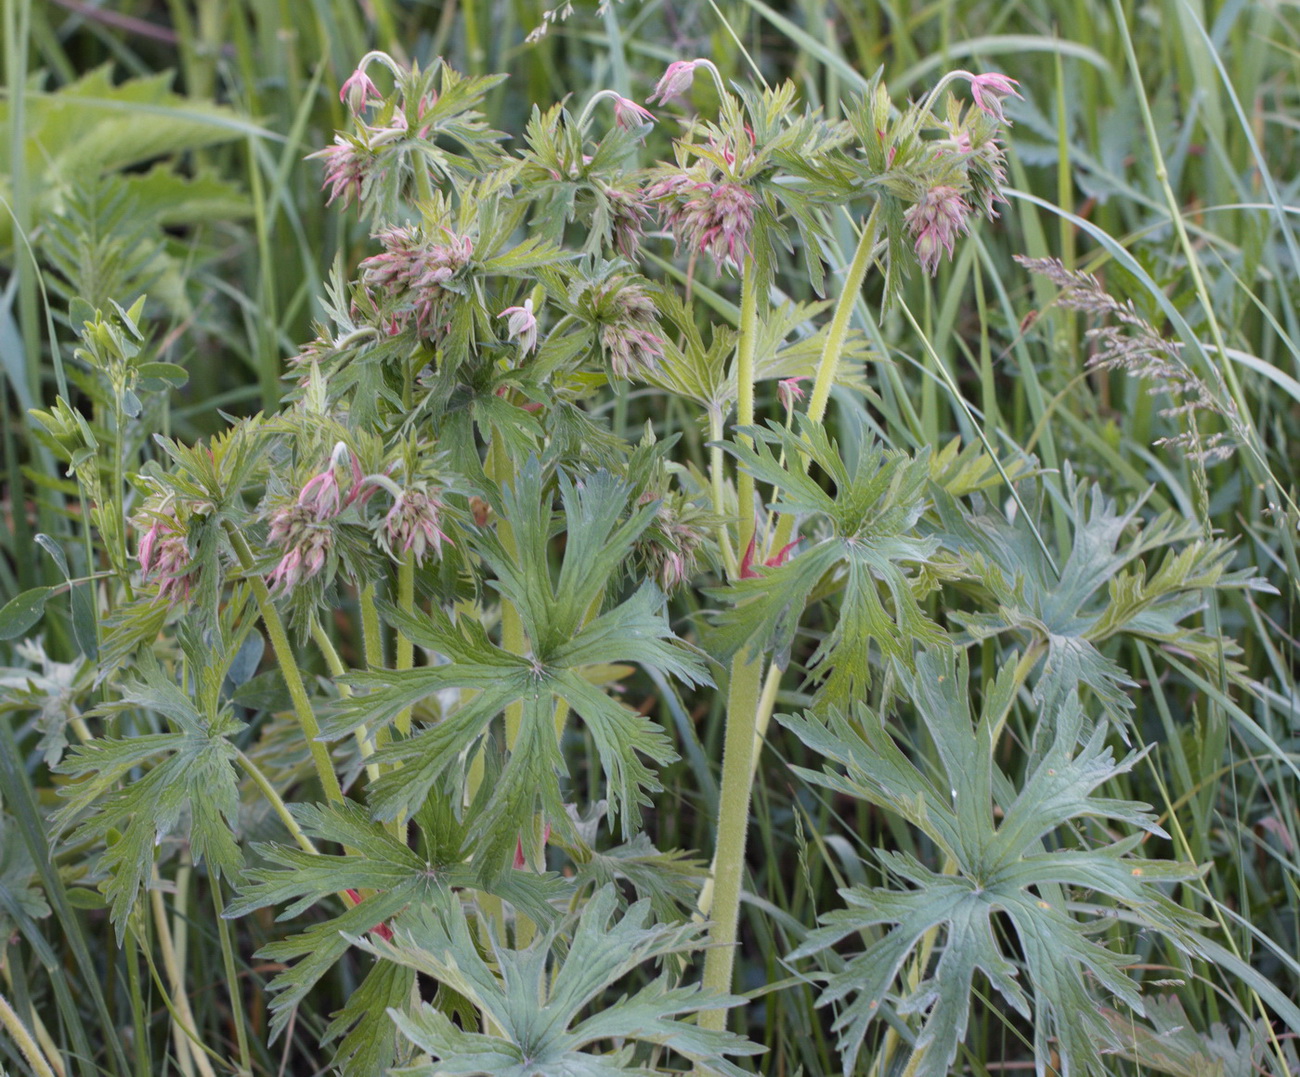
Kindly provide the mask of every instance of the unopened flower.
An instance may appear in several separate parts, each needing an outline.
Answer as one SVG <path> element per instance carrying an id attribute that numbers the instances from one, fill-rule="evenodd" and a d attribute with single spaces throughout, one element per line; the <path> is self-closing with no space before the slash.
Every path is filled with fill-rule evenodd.
<path id="1" fill-rule="evenodd" d="M 299 496 L 299 505 L 306 509 L 319 521 L 325 521 L 337 515 L 340 510 L 342 501 L 340 488 L 332 460 L 330 465 L 323 471 L 311 478 L 304 486 Z"/>
<path id="2" fill-rule="evenodd" d="M 498 317 L 508 318 L 507 327 L 508 336 L 519 341 L 521 354 L 526 355 L 537 347 L 538 325 L 533 309 L 533 300 L 527 297 L 522 306 L 507 307 Z"/>
<path id="3" fill-rule="evenodd" d="M 698 558 L 706 538 L 706 524 L 704 515 L 692 505 L 671 496 L 662 502 L 651 524 L 637 545 L 648 570 L 665 593 L 669 593 L 691 579 L 696 574 Z"/>
<path id="4" fill-rule="evenodd" d="M 728 181 L 717 182 L 695 178 L 685 172 L 667 177 L 647 189 L 647 196 L 660 203 L 662 220 L 673 232 L 678 246 L 711 257 L 719 271 L 727 264 L 740 265 L 743 257 L 749 254 L 748 240 L 757 204 L 756 196 L 744 185 Z"/>
<path id="5" fill-rule="evenodd" d="M 187 531 L 172 512 L 153 514 L 151 525 L 140 538 L 137 557 L 144 575 L 159 582 L 158 598 L 174 604 L 188 597 L 194 581 L 195 566 L 190 553 Z"/>
<path id="6" fill-rule="evenodd" d="M 957 189 L 950 186 L 939 185 L 926 190 L 917 202 L 904 213 L 904 218 L 914 238 L 916 256 L 923 270 L 932 275 L 936 272 L 943 251 L 951 258 L 956 237 L 967 231 L 970 208 Z"/>
<path id="7" fill-rule="evenodd" d="M 321 189 L 329 191 L 327 206 L 342 197 L 344 207 L 360 202 L 368 168 L 372 161 L 372 155 L 362 146 L 354 140 L 341 135 L 335 135 L 334 145 L 308 155 L 308 159 L 322 159 L 325 163 L 325 174 Z"/>
<path id="8" fill-rule="evenodd" d="M 655 103 L 657 97 L 660 104 L 666 104 L 669 99 L 690 89 L 699 60 L 677 61 L 670 64 L 652 92 L 647 99 L 647 103 Z"/>
<path id="9" fill-rule="evenodd" d="M 400 559 L 409 553 L 417 564 L 422 564 L 430 550 L 440 557 L 442 541 L 450 541 L 439 526 L 441 502 L 427 491 L 414 487 L 402 491 L 395 499 L 380 528 L 378 537 L 381 545 L 393 558 Z"/>
<path id="10" fill-rule="evenodd" d="M 968 79 L 976 106 L 987 115 L 1004 124 L 1009 124 L 1002 107 L 1003 99 L 1009 97 L 1024 99 L 1017 90 L 1018 82 L 1004 75 L 993 72 L 978 75 L 964 71 L 959 71 L 954 74 Z"/>
<path id="11" fill-rule="evenodd" d="M 341 101 L 347 104 L 354 115 L 360 113 L 370 102 L 382 100 L 382 94 L 366 74 L 363 67 L 358 67 L 342 85 L 339 96 Z"/>
<path id="12" fill-rule="evenodd" d="M 288 594 L 301 583 L 320 573 L 326 565 L 333 543 L 333 530 L 329 523 L 320 521 L 312 508 L 295 501 L 275 510 L 270 517 L 269 541 L 283 550 L 281 559 L 269 578 L 270 590 Z"/>
<path id="13" fill-rule="evenodd" d="M 805 393 L 799 383 L 807 378 L 803 376 L 796 376 L 790 378 L 779 380 L 777 388 L 778 399 L 784 409 L 788 412 L 792 411 L 795 403 L 804 399 Z"/>
<path id="14" fill-rule="evenodd" d="M 654 369 L 663 357 L 663 340 L 658 334 L 657 312 L 654 302 L 641 286 L 617 275 L 592 290 L 591 298 L 599 328 L 599 342 L 615 376 L 627 380 L 641 372 Z"/>
<path id="15" fill-rule="evenodd" d="M 614 103 L 614 115 L 616 125 L 625 130 L 635 131 L 655 122 L 653 114 L 648 110 L 629 99 L 616 94 L 613 99 Z"/>
<path id="16" fill-rule="evenodd" d="M 394 227 L 383 231 L 377 236 L 385 252 L 365 259 L 361 264 L 363 283 L 398 299 L 400 305 L 414 312 L 417 327 L 423 329 L 433 323 L 435 311 L 444 294 L 444 286 L 471 260 L 474 244 L 470 237 L 446 232 L 446 243 L 431 243 L 416 228 Z"/>

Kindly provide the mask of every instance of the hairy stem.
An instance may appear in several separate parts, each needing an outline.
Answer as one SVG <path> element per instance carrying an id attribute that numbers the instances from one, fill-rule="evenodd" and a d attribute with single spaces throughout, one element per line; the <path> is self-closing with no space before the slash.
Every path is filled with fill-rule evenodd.
<path id="1" fill-rule="evenodd" d="M 47 1061 L 37 1042 L 28 1031 L 3 995 L 0 993 L 0 1024 L 10 1036 L 38 1077 L 56 1077 L 55 1071 Z"/>

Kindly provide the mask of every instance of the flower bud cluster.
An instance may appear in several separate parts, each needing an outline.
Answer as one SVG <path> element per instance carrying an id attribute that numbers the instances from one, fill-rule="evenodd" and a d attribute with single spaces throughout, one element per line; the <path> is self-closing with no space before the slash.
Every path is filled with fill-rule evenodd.
<path id="1" fill-rule="evenodd" d="M 740 268 L 743 258 L 750 254 L 749 239 L 757 206 L 757 198 L 747 186 L 738 182 L 705 178 L 700 169 L 693 168 L 669 175 L 650 186 L 646 192 L 647 198 L 658 203 L 664 225 L 673 232 L 678 249 L 709 256 L 720 273 L 725 265 Z"/>
<path id="2" fill-rule="evenodd" d="M 151 524 L 140 537 L 137 556 L 143 575 L 158 582 L 158 598 L 174 605 L 187 599 L 195 581 L 196 566 L 190 553 L 188 531 L 176 516 L 174 508 L 145 511 L 144 516 Z M 137 520 L 137 529 L 143 525 Z"/>
<path id="3" fill-rule="evenodd" d="M 419 228 L 400 226 L 386 229 L 377 236 L 384 249 L 383 253 L 369 257 L 361 262 L 363 283 L 396 300 L 400 325 L 413 316 L 417 330 L 424 334 L 437 327 L 438 316 L 448 283 L 470 262 L 475 247 L 471 238 L 444 230 L 444 242 L 431 242 Z"/>
<path id="4" fill-rule="evenodd" d="M 377 532 L 379 544 L 393 558 L 400 561 L 407 554 L 411 554 L 416 564 L 423 564 L 430 553 L 440 556 L 443 541 L 451 542 L 440 527 L 441 501 L 424 486 L 413 486 L 401 491 L 390 508 Z"/>

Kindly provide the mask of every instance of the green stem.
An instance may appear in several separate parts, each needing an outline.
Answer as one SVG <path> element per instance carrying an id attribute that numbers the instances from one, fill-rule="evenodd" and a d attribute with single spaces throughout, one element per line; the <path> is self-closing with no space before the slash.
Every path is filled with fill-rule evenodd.
<path id="1" fill-rule="evenodd" d="M 703 986 L 706 991 L 729 994 L 733 976 L 751 792 L 754 772 L 755 738 L 762 696 L 764 656 L 742 651 L 733 659 L 729 686 L 711 906 L 712 922 L 709 947 L 703 969 Z M 745 263 L 741 292 L 740 333 L 737 345 L 737 424 L 741 429 L 754 426 L 754 361 L 758 322 L 757 309 L 760 274 L 753 258 Z M 737 474 L 739 550 L 746 551 L 755 535 L 754 477 L 742 468 Z M 726 1010 L 712 1010 L 700 1015 L 700 1026 L 720 1030 L 726 1027 Z M 737 435 L 738 442 L 752 447 L 752 439 L 743 433 Z"/>
<path id="2" fill-rule="evenodd" d="M 743 429 L 754 426 L 754 386 L 759 274 L 755 261 L 752 257 L 746 260 L 741 287 L 741 301 L 736 363 L 737 383 L 737 426 Z M 753 475 L 741 467 L 737 475 L 737 488 L 739 523 L 739 537 L 738 546 L 742 559 L 754 536 L 755 524 Z M 754 440 L 746 433 L 736 436 L 739 443 L 752 449 Z"/>
<path id="3" fill-rule="evenodd" d="M 733 975 L 751 791 L 755 756 L 754 749 L 764 661 L 761 655 L 749 659 L 743 650 L 733 661 L 728 697 L 719 809 L 718 837 L 715 858 L 710 947 L 706 954 L 702 982 L 705 992 L 730 994 Z M 726 1028 L 726 1010 L 704 1011 L 698 1020 L 702 1027 L 718 1030 Z"/>
<path id="4" fill-rule="evenodd" d="M 311 635 L 325 659 L 332 676 L 338 681 L 348 672 L 332 642 L 318 619 L 314 617 L 311 626 Z M 354 734 L 362 757 L 368 760 L 375 752 L 367 728 L 363 725 L 357 728 Z M 367 763 L 366 770 L 370 781 L 377 781 L 380 775 L 378 764 Z M 341 698 L 349 698 L 353 694 L 349 686 L 337 682 L 337 689 Z"/>
<path id="5" fill-rule="evenodd" d="M 283 800 L 265 775 L 249 757 L 239 750 L 235 748 L 237 761 L 253 781 L 299 846 L 305 851 L 314 855 L 318 855 L 318 850 L 297 823 Z"/>
<path id="6" fill-rule="evenodd" d="M 876 202 L 873 207 L 863 228 L 852 260 L 848 268 L 817 366 L 807 412 L 808 421 L 819 424 L 824 419 L 853 312 L 868 271 L 875 259 L 875 250 L 880 229 L 880 203 Z M 779 551 L 791 542 L 795 521 L 793 513 L 780 517 L 770 551 Z M 807 473 L 809 458 L 802 454 L 799 466 Z M 766 559 L 756 555 L 756 560 Z"/>
<path id="7" fill-rule="evenodd" d="M 319 739 L 320 730 L 282 620 L 263 579 L 256 571 L 255 560 L 244 536 L 234 524 L 227 520 L 225 527 L 239 562 L 245 572 L 294 705 L 295 714 L 302 730 L 327 799 L 341 804 L 345 799 L 330 760 L 327 748 Z"/>
<path id="8" fill-rule="evenodd" d="M 376 603 L 374 584 L 368 583 L 362 587 L 359 598 L 362 621 L 363 648 L 367 669 L 374 672 L 384 667 L 382 631 Z"/>
<path id="9" fill-rule="evenodd" d="M 813 388 L 809 398 L 808 419 L 813 422 L 821 422 L 824 417 L 853 312 L 868 270 L 874 260 L 876 242 L 879 231 L 880 202 L 876 202 L 873 206 L 862 232 L 852 260 L 848 268 L 817 366 Z"/>
<path id="10" fill-rule="evenodd" d="M 711 404 L 708 411 L 710 434 L 710 464 L 713 506 L 713 511 L 720 521 L 718 525 L 718 542 L 728 577 L 734 577 L 737 572 L 737 558 L 732 546 L 726 520 L 727 515 L 726 508 L 724 461 L 722 442 L 724 435 L 723 417 L 720 408 Z"/>
<path id="11" fill-rule="evenodd" d="M 239 1077 L 252 1077 L 253 1071 L 246 1026 L 244 1007 L 234 956 L 229 922 L 222 916 L 222 904 L 219 879 L 213 879 L 211 891 L 224 970 L 227 981 L 227 991 L 231 1008 L 231 1018 L 235 1026 L 236 1038 L 240 1062 Z"/>
<path id="12" fill-rule="evenodd" d="M 398 569 L 398 606 L 407 616 L 413 616 L 415 608 L 414 597 L 414 555 L 407 551 Z M 396 634 L 395 651 L 395 668 L 400 671 L 412 669 L 414 664 L 414 648 L 413 641 L 400 631 Z M 395 725 L 400 734 L 404 737 L 410 733 L 413 710 L 409 707 L 403 710 L 396 716 Z"/>

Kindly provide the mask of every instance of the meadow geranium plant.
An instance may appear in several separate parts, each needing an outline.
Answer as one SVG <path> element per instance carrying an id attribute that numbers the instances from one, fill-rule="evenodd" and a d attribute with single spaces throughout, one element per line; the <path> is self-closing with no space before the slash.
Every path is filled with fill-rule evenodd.
<path id="1" fill-rule="evenodd" d="M 763 1047 L 725 1027 L 742 1000 L 733 981 L 754 763 L 779 697 L 803 701 L 782 723 L 826 763 L 803 778 L 890 815 L 916 835 L 915 853 L 880 853 L 879 885 L 854 884 L 789 953 L 790 974 L 817 985 L 846 1070 L 941 1076 L 958 1055 L 977 983 L 987 983 L 1014 1009 L 1046 1072 L 1102 1074 L 1111 1042 L 1094 1000 L 1145 1006 L 1125 936 L 1153 932 L 1196 957 L 1203 922 L 1175 900 L 1196 869 L 1145 855 L 1143 836 L 1164 834 L 1146 807 L 1098 791 L 1140 757 L 1115 758 L 1106 738 L 1124 733 L 1130 682 L 1104 651 L 1120 635 L 1176 645 L 1184 661 L 1218 666 L 1216 643 L 1186 624 L 1208 589 L 1253 586 L 1222 545 L 1163 519 L 1148 525 L 1067 475 L 1057 545 L 1039 532 L 1051 481 L 1031 458 L 974 443 L 887 450 L 862 429 L 840 437 L 826 422 L 833 388 L 861 389 L 867 346 L 850 324 L 859 299 L 885 310 L 909 273 L 934 274 L 1003 199 L 1008 76 L 954 71 L 916 103 L 895 103 L 878 80 L 834 122 L 801 104 L 793 86 L 728 86 L 704 58 L 671 64 L 645 107 L 610 91 L 534 111 L 517 144 L 484 124 L 481 99 L 499 81 L 369 53 L 340 90 L 351 124 L 314 157 L 329 203 L 367 223 L 371 250 L 331 285 L 316 336 L 290 361 L 284 405 L 191 446 L 156 432 L 151 404 L 171 384 L 136 310 L 83 311 L 85 409 L 63 399 L 38 419 L 82 488 L 103 571 L 86 700 L 54 765 L 63 780 L 57 826 L 104 897 L 119 941 L 156 942 L 166 957 L 168 1005 L 187 1020 L 164 894 L 183 873 L 204 872 L 229 954 L 254 920 L 270 933 L 272 1035 L 288 1035 L 300 1005 L 340 967 L 356 978 L 347 1004 L 319 1031 L 339 1072 L 561 1077 L 683 1072 L 734 1074 Z M 722 697 L 726 727 L 711 867 L 653 843 L 656 797 L 680 744 L 623 686 Z M 650 421 L 638 441 L 606 421 L 605 402 L 650 394 L 686 411 L 706 442 L 707 469 L 696 468 Z M 820 301 L 797 302 L 774 291 L 774 270 L 797 258 Z M 969 674 L 964 652 L 992 639 L 1003 655 L 988 686 Z M 846 264 L 828 264 L 833 226 L 848 216 L 857 244 Z M 199 1072 L 213 1068 L 202 1046 L 181 1036 L 174 1047 Z M 1028 766 L 1004 765 L 1010 738 L 1027 737 Z M 649 159 L 660 126 L 676 132 L 667 160 Z M 689 104 L 704 78 L 713 104 L 700 115 Z"/>

